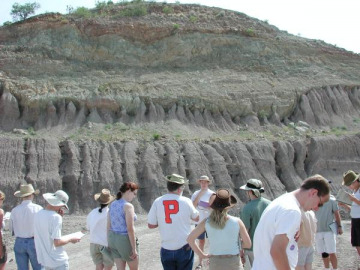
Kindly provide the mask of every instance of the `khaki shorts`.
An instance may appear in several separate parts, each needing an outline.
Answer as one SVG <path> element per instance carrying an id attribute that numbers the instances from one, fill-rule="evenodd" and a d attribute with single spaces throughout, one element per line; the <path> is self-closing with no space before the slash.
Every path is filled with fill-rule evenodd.
<path id="1" fill-rule="evenodd" d="M 113 266 L 114 264 L 114 262 L 111 256 L 111 253 L 107 252 L 104 252 L 104 249 L 108 249 L 107 248 L 103 246 L 98 244 L 90 243 L 90 253 L 93 261 L 95 265 L 102 264 L 105 266 Z"/>
<path id="2" fill-rule="evenodd" d="M 226 258 L 222 257 L 212 256 L 214 257 L 210 257 L 209 262 L 209 270 L 224 270 L 222 269 L 231 270 L 243 270 L 243 266 L 241 262 L 240 261 L 240 256 L 224 257 Z"/>
<path id="3" fill-rule="evenodd" d="M 310 247 L 299 247 L 298 250 L 298 261 L 297 266 L 304 266 L 307 264 L 311 264 L 313 261 L 314 251 L 314 247 L 312 246 Z"/>
<path id="4" fill-rule="evenodd" d="M 132 249 L 128 234 L 124 235 L 117 234 L 111 231 L 109 231 L 108 241 L 109 247 L 111 251 L 113 259 L 120 259 L 124 261 L 131 261 L 133 260 L 129 257 L 132 253 Z M 138 242 L 136 238 L 136 249 L 138 253 Z"/>

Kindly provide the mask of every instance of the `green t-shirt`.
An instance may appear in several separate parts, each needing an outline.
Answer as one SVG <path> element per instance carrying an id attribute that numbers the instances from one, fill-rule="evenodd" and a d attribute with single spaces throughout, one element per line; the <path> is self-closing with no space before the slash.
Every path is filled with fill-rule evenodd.
<path id="1" fill-rule="evenodd" d="M 260 198 L 249 201 L 243 208 L 240 214 L 241 219 L 243 222 L 249 233 L 252 243 L 253 243 L 253 239 L 256 227 L 264 210 L 271 202 L 271 201 L 265 198 L 261 197 Z M 248 250 L 253 250 L 253 245 L 252 245 L 250 249 Z"/>
<path id="2" fill-rule="evenodd" d="M 331 231 L 329 224 L 330 224 L 335 221 L 335 218 L 334 213 L 339 210 L 338 204 L 335 197 L 331 194 L 329 201 L 325 203 L 322 207 L 320 207 L 318 211 L 314 211 L 316 216 L 317 222 L 317 232 L 326 232 Z"/>

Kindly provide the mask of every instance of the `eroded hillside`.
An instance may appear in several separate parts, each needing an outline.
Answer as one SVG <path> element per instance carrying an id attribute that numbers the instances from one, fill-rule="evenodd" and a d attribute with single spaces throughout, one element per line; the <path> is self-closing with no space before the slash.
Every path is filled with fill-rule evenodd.
<path id="1" fill-rule="evenodd" d="M 45 14 L 0 28 L 0 120 L 2 161 L 0 165 L 5 174 L 0 188 L 13 192 L 22 180 L 32 182 L 45 191 L 62 187 L 72 194 L 74 210 L 89 208 L 89 203 L 82 204 L 85 189 L 90 195 L 102 187 L 110 187 L 115 191 L 123 180 L 136 180 L 143 186 L 138 207 L 147 210 L 152 199 L 163 192 L 164 184 L 161 179 L 166 173 L 177 172 L 191 179 L 190 192 L 195 188 L 194 181 L 198 174 L 208 174 L 215 182 L 216 187 L 224 186 L 232 188 L 239 197 L 238 187 L 250 177 L 257 177 L 265 181 L 269 197 L 273 198 L 286 190 L 293 190 L 308 174 L 319 173 L 337 179 L 341 178 L 342 171 L 359 165 L 357 152 L 348 158 L 338 153 L 339 148 L 353 152 L 360 145 L 356 134 L 360 120 L 360 56 L 317 40 L 310 40 L 288 34 L 267 23 L 237 12 L 195 5 L 140 3 L 146 12 L 140 16 L 127 16 L 125 11 L 139 4 L 117 4 L 102 10 L 92 10 L 92 17 L 86 18 L 75 15 Z M 323 141 L 326 157 L 313 148 Z M 343 133 L 346 137 L 332 137 Z"/>

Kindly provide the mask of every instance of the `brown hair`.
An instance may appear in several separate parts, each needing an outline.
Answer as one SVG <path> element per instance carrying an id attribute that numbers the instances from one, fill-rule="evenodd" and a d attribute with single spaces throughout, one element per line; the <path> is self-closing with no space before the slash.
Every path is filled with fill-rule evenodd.
<path id="1" fill-rule="evenodd" d="M 5 200 L 5 196 L 4 192 L 0 191 L 0 200 Z"/>
<path id="2" fill-rule="evenodd" d="M 320 197 L 327 195 L 330 193 L 330 189 L 328 181 L 322 176 L 318 174 L 317 174 L 305 179 L 300 188 L 303 190 L 317 189 L 318 193 L 317 195 Z"/>
<path id="3" fill-rule="evenodd" d="M 128 190 L 134 191 L 138 189 L 139 189 L 139 187 L 136 183 L 132 182 L 124 182 L 121 186 L 118 193 L 117 192 L 116 199 L 119 200 L 122 196 L 122 194 L 126 192 Z"/>

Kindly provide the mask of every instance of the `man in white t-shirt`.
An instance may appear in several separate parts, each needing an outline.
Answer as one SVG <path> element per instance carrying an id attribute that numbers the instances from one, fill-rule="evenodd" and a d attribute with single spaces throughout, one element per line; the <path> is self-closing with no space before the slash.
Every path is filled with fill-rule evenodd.
<path id="1" fill-rule="evenodd" d="M 329 200 L 329 194 L 330 190 L 328 182 L 325 178 L 320 175 L 314 175 L 303 182 L 300 188 L 290 193 L 287 193 L 274 200 L 265 210 L 262 215 L 255 231 L 254 240 L 254 260 L 252 270 L 273 270 L 282 269 L 286 270 L 295 269 L 297 263 L 298 251 L 297 245 L 295 237 L 300 228 L 301 220 L 301 209 L 305 211 L 316 210 Z"/>
<path id="2" fill-rule="evenodd" d="M 47 193 L 43 194 L 43 198 L 46 200 L 47 204 L 45 209 L 41 210 L 35 215 L 34 224 L 34 236 L 38 262 L 47 270 L 69 270 L 68 256 L 63 247 L 65 244 L 72 243 L 76 243 L 80 241 L 80 239 L 75 237 L 69 238 L 62 237 L 61 231 L 62 229 L 62 216 L 64 212 L 63 208 L 68 209 L 67 203 L 69 198 L 67 194 L 63 190 L 59 190 L 54 193 Z"/>
<path id="3" fill-rule="evenodd" d="M 193 265 L 194 253 L 188 244 L 186 240 L 191 231 L 191 220 L 195 221 L 199 221 L 199 213 L 193 205 L 190 199 L 182 196 L 184 186 L 188 181 L 183 177 L 177 174 L 166 176 L 168 193 L 158 198 L 154 201 L 148 214 L 148 227 L 151 229 L 159 227 L 161 239 L 161 260 L 164 270 L 180 269 L 185 270 L 192 270 Z"/>
<path id="4" fill-rule="evenodd" d="M 44 208 L 34 203 L 33 204 L 34 196 L 39 194 L 39 190 L 34 190 L 32 184 L 24 184 L 20 186 L 20 190 L 15 192 L 14 196 L 22 199 L 22 202 L 11 211 L 10 222 L 11 231 L 16 238 L 14 246 L 14 251 L 17 265 L 18 269 L 29 269 L 29 261 L 31 265 L 33 270 L 41 270 L 43 269 L 37 260 L 37 257 L 34 239 L 34 218 L 37 212 L 38 212 Z"/>
<path id="5" fill-rule="evenodd" d="M 203 220 L 209 217 L 210 213 L 211 210 L 209 201 L 212 194 L 216 193 L 208 188 L 211 181 L 208 176 L 204 175 L 199 178 L 197 182 L 198 182 L 200 186 L 200 190 L 195 191 L 192 196 L 191 199 L 195 207 L 199 212 L 199 221 L 195 223 L 197 224 L 199 223 Z M 205 241 L 206 232 L 204 232 L 198 237 L 199 243 L 199 248 L 203 251 L 204 251 Z M 202 261 L 199 257 L 199 265 L 194 269 L 201 269 L 202 267 Z"/>

